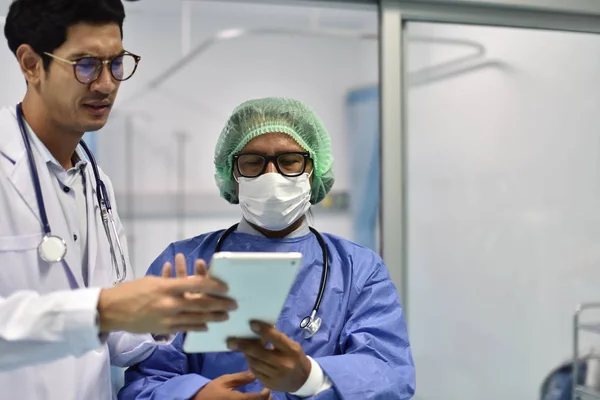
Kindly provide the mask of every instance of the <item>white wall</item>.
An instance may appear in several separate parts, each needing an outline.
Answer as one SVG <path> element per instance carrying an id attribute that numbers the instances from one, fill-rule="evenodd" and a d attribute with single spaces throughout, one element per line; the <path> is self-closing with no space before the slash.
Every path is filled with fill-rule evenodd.
<path id="1" fill-rule="evenodd" d="M 417 365 L 418 399 L 471 400 L 537 399 L 543 378 L 550 370 L 571 356 L 572 314 L 578 302 L 599 300 L 600 262 L 600 138 L 598 131 L 600 64 L 600 36 L 500 28 L 421 24 L 409 24 L 409 34 L 475 40 L 487 47 L 486 61 L 498 60 L 497 64 L 449 79 L 411 89 L 409 100 L 409 189 L 409 326 Z M 450 59 L 466 52 L 460 47 L 426 45 L 411 49 L 410 69 Z"/>

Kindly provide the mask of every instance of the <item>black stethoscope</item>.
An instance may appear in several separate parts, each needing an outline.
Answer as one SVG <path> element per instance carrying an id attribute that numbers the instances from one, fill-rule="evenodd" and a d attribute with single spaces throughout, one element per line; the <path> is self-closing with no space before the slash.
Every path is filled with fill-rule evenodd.
<path id="1" fill-rule="evenodd" d="M 323 264 L 319 291 L 311 313 L 300 321 L 300 328 L 304 330 L 304 338 L 307 339 L 313 336 L 320 328 L 322 323 L 322 319 L 316 316 L 325 291 L 328 275 L 328 271 L 329 267 L 328 262 L 328 253 L 327 246 L 321 234 L 316 229 L 309 227 L 310 231 L 315 235 L 322 250 Z M 238 224 L 234 224 L 223 233 L 218 240 L 215 249 L 215 253 L 220 251 L 226 238 L 237 229 Z"/>
<path id="2" fill-rule="evenodd" d="M 25 146 L 32 178 L 42 225 L 44 232 L 44 236 L 41 242 L 38 246 L 38 252 L 41 259 L 49 263 L 54 263 L 61 262 L 64 258 L 67 252 L 67 245 L 63 238 L 52 234 L 46 211 L 39 178 L 29 138 L 25 126 L 21 102 L 16 107 L 17 119 Z M 103 223 L 110 247 L 112 262 L 116 272 L 116 279 L 115 284 L 121 283 L 125 280 L 127 273 L 127 266 L 122 245 L 121 245 L 112 212 L 111 204 L 106 189 L 104 182 L 100 179 L 98 168 L 93 154 L 83 140 L 80 140 L 79 144 L 83 149 L 90 161 L 96 182 L 96 195 L 100 208 Z M 110 231 L 109 224 L 112 229 L 120 254 L 121 261 L 123 265 L 122 273 L 119 268 Z"/>

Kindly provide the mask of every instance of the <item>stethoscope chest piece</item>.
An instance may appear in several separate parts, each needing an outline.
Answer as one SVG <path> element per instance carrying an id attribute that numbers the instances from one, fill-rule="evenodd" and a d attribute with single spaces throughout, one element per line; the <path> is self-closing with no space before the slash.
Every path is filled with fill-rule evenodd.
<path id="1" fill-rule="evenodd" d="M 38 247 L 38 252 L 41 259 L 48 263 L 52 263 L 61 262 L 64 258 L 66 254 L 67 250 L 67 246 L 65 241 L 61 238 L 57 236 L 51 235 L 45 235 L 42 240 Z"/>
<path id="2" fill-rule="evenodd" d="M 311 338 L 321 327 L 322 321 L 320 317 L 313 318 L 312 316 L 307 316 L 300 322 L 300 327 L 304 330 L 303 334 L 305 339 Z"/>

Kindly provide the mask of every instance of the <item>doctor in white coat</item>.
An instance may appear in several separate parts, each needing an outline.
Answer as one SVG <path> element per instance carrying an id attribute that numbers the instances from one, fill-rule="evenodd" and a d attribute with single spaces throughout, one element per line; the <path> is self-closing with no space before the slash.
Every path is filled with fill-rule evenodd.
<path id="1" fill-rule="evenodd" d="M 111 261 L 111 253 L 120 262 L 119 240 L 131 276 L 124 231 L 116 211 L 114 194 L 109 178 L 98 170 L 112 204 L 115 229 L 104 230 L 97 197 L 97 181 L 89 158 L 78 143 L 85 132 L 98 130 L 105 124 L 120 84 L 135 72 L 139 57 L 125 51 L 122 42 L 123 6 L 120 0 L 15 0 L 10 7 L 5 24 L 5 35 L 27 82 L 27 92 L 21 104 L 0 110 L 0 399 L 70 400 L 103 400 L 112 398 L 110 365 L 126 367 L 146 358 L 159 343 L 158 337 L 146 333 L 165 335 L 181 331 L 206 329 L 206 322 L 227 319 L 227 311 L 235 308 L 235 302 L 212 294 L 226 295 L 226 286 L 205 276 L 170 278 L 170 274 L 113 285 L 119 274 L 123 279 L 123 263 Z M 62 239 L 49 248 L 40 245 L 49 230 L 51 235 Z M 180 267 L 185 269 L 185 261 L 179 258 Z M 46 261 L 50 255 L 60 261 Z M 66 254 L 61 247 L 57 243 L 66 245 Z M 190 291 L 201 295 L 190 296 Z"/>

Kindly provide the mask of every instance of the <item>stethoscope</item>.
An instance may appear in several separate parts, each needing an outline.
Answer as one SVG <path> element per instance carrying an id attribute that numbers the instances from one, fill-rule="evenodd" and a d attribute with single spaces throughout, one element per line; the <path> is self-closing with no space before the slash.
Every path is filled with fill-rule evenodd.
<path id="1" fill-rule="evenodd" d="M 25 126 L 22 109 L 22 104 L 18 103 L 16 110 L 17 114 L 17 119 L 26 149 L 40 216 L 44 232 L 44 236 L 41 242 L 38 246 L 38 253 L 41 259 L 48 263 L 54 263 L 61 262 L 64 258 L 67 252 L 67 245 L 64 239 L 58 236 L 52 234 L 45 207 L 39 178 L 29 138 Z M 93 154 L 83 140 L 80 140 L 79 144 L 83 149 L 90 161 L 96 182 L 96 194 L 101 213 L 103 224 L 108 240 L 110 248 L 112 262 L 116 273 L 116 280 L 114 284 L 122 283 L 126 279 L 127 273 L 127 266 L 123 248 L 120 242 L 113 216 L 111 204 L 106 189 L 104 182 L 100 179 L 98 168 Z M 123 267 L 121 272 L 119 268 L 110 231 L 109 224 L 112 229 L 113 234 L 116 241 Z"/>
<path id="2" fill-rule="evenodd" d="M 323 263 L 323 267 L 320 282 L 320 286 L 318 294 L 311 313 L 300 321 L 300 328 L 304 330 L 304 338 L 307 339 L 313 336 L 320 328 L 322 324 L 322 319 L 316 316 L 325 291 L 328 274 L 328 253 L 327 246 L 321 234 L 316 229 L 309 227 L 310 231 L 315 235 L 322 250 Z M 220 251 L 226 238 L 234 231 L 238 228 L 238 224 L 234 224 L 223 233 L 218 240 L 215 249 L 215 253 Z"/>

